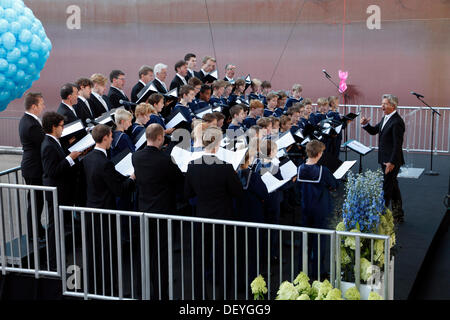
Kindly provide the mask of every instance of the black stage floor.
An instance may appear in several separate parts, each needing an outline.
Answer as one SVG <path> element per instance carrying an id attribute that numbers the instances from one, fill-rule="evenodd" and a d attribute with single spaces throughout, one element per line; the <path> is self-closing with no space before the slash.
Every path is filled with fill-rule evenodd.
<path id="1" fill-rule="evenodd" d="M 399 300 L 407 300 L 430 245 L 446 213 L 446 208 L 442 202 L 449 189 L 450 155 L 433 155 L 433 170 L 438 172 L 439 176 L 430 176 L 422 174 L 418 179 L 404 178 L 399 178 L 399 182 L 403 200 L 403 208 L 405 212 L 405 222 L 400 225 L 396 234 L 397 240 L 394 275 L 394 299 Z M 450 267 L 449 263 L 450 251 L 439 250 L 444 255 L 435 259 L 434 263 L 442 265 L 438 268 L 433 269 L 441 274 L 434 275 L 443 283 L 450 284 Z M 406 162 L 416 168 L 424 168 L 426 172 L 430 167 L 430 154 L 414 153 L 405 154 Z M 377 152 L 371 152 L 363 160 L 363 169 L 375 169 L 379 167 L 377 163 Z M 349 160 L 359 160 L 359 156 L 349 150 L 348 155 Z M 449 284 L 446 296 L 449 296 L 450 286 Z M 345 156 L 341 154 L 341 160 Z M 356 164 L 354 170 L 358 169 Z"/>

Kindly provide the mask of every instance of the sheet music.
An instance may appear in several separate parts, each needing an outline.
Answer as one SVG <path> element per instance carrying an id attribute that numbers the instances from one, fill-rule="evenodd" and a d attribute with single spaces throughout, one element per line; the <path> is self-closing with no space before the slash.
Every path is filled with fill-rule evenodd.
<path id="1" fill-rule="evenodd" d="M 356 162 L 356 160 L 352 161 L 346 161 L 342 163 L 342 164 L 333 174 L 336 179 L 341 179 L 347 172 Z"/>
<path id="2" fill-rule="evenodd" d="M 93 139 L 91 134 L 90 133 L 84 137 L 79 141 L 67 150 L 70 152 L 76 151 L 81 152 L 95 145 L 95 141 Z"/>
<path id="3" fill-rule="evenodd" d="M 186 174 L 188 165 L 191 160 L 191 156 L 192 156 L 191 152 L 188 151 L 182 148 L 175 146 L 172 150 L 171 155 L 173 159 L 179 168 L 184 174 L 185 172 Z"/>
<path id="4" fill-rule="evenodd" d="M 295 143 L 295 141 L 290 131 L 287 131 L 289 132 L 285 134 L 280 138 L 276 141 L 277 147 L 278 145 L 278 150 L 288 147 L 291 145 Z"/>
<path id="5" fill-rule="evenodd" d="M 81 130 L 85 128 L 84 127 L 80 119 L 78 121 L 70 123 L 70 124 L 64 126 L 64 128 L 61 137 L 64 137 L 71 134 Z"/>
<path id="6" fill-rule="evenodd" d="M 300 129 L 294 134 L 297 136 L 303 139 L 304 139 L 304 137 L 301 129 Z"/>
<path id="7" fill-rule="evenodd" d="M 290 180 L 279 180 L 270 173 L 268 172 L 266 172 L 261 178 L 264 183 L 265 184 L 269 194 L 273 192 L 284 185 L 286 183 Z"/>
<path id="8" fill-rule="evenodd" d="M 363 155 L 364 155 L 371 151 L 373 149 L 364 145 L 358 141 L 354 140 L 352 140 L 347 143 L 347 147 L 348 147 L 354 151 Z"/>
<path id="9" fill-rule="evenodd" d="M 125 176 L 129 176 L 134 173 L 134 168 L 132 164 L 132 154 L 131 152 L 121 160 L 115 167 L 116 171 L 120 172 L 121 174 Z"/>
<path id="10" fill-rule="evenodd" d="M 187 121 L 180 111 L 174 118 L 172 118 L 166 126 L 167 129 L 170 129 L 176 126 L 180 123 L 184 121 L 187 122 Z"/>
<path id="11" fill-rule="evenodd" d="M 248 149 L 248 148 L 238 150 L 235 152 L 223 148 L 219 148 L 216 154 L 217 158 L 227 163 L 232 164 L 234 170 L 237 170 L 243 159 Z"/>
<path id="12" fill-rule="evenodd" d="M 146 138 L 145 129 L 144 132 L 136 143 L 135 145 L 135 149 L 138 150 L 145 142 L 146 144 Z"/>
<path id="13" fill-rule="evenodd" d="M 201 118 L 206 114 L 212 113 L 213 112 L 211 108 L 209 108 L 205 110 L 196 114 L 197 117 Z"/>
<path id="14" fill-rule="evenodd" d="M 292 178 L 297 175 L 298 168 L 295 165 L 292 161 L 290 161 L 281 166 L 280 168 L 281 174 L 283 179 L 288 180 Z"/>
<path id="15" fill-rule="evenodd" d="M 279 158 L 284 157 L 282 156 L 286 155 L 286 153 L 285 149 L 280 149 L 277 153 L 276 157 Z"/>
<path id="16" fill-rule="evenodd" d="M 341 132 L 342 128 L 342 124 L 338 126 L 335 128 L 336 133 L 339 134 Z"/>

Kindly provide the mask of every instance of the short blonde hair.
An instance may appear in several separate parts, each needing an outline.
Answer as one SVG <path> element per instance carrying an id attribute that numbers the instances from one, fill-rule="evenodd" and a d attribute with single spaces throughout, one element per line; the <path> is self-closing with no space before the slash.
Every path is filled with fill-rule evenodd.
<path id="1" fill-rule="evenodd" d="M 294 84 L 292 88 L 292 91 L 297 92 L 302 92 L 303 88 L 302 89 L 302 85 L 298 84 Z"/>
<path id="2" fill-rule="evenodd" d="M 118 125 L 122 122 L 120 121 L 125 121 L 131 119 L 132 119 L 132 114 L 128 111 L 124 109 L 120 109 L 116 111 L 114 116 L 116 125 Z"/>
<path id="3" fill-rule="evenodd" d="M 102 86 L 105 86 L 107 84 L 108 80 L 105 76 L 99 73 L 94 73 L 90 78 L 90 79 L 94 84 L 98 84 Z"/>
<path id="4" fill-rule="evenodd" d="M 317 105 L 319 106 L 323 106 L 328 105 L 328 99 L 324 97 L 322 97 L 317 100 Z"/>
<path id="5" fill-rule="evenodd" d="M 155 109 L 148 103 L 140 103 L 140 104 L 136 106 L 135 113 L 135 117 L 142 116 L 146 116 L 144 115 L 155 113 L 154 111 L 153 113 L 151 109 Z"/>

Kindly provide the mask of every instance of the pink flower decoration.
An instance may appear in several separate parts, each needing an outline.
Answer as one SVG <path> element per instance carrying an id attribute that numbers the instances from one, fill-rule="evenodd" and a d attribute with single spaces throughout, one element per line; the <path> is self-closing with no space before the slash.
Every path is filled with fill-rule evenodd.
<path id="1" fill-rule="evenodd" d="M 341 79 L 339 87 L 340 92 L 342 93 L 346 91 L 347 90 L 347 86 L 346 81 L 348 77 L 348 72 L 344 72 L 340 70 L 339 71 L 339 78 Z"/>

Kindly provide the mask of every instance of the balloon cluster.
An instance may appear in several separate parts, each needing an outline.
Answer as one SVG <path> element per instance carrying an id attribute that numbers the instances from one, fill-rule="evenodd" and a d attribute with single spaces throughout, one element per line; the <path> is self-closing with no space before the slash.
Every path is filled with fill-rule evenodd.
<path id="1" fill-rule="evenodd" d="M 22 0 L 0 0 L 0 111 L 4 110 L 12 100 L 22 97 L 23 93 L 32 86 L 33 82 L 40 78 L 40 73 L 46 62 L 52 49 L 52 45 L 46 34 L 41 22 L 33 14 L 32 10 L 25 6 Z"/>

